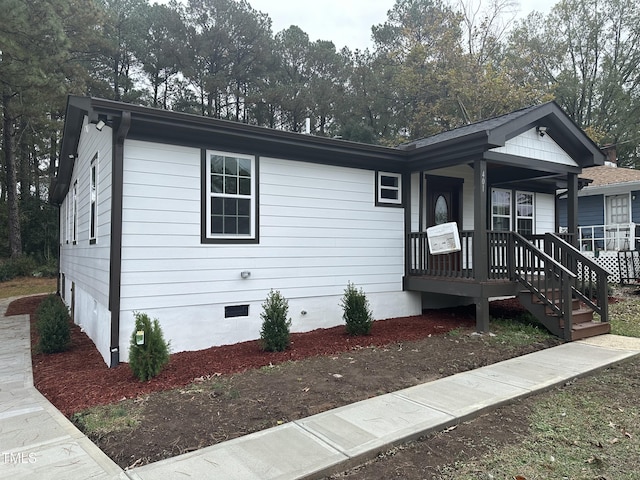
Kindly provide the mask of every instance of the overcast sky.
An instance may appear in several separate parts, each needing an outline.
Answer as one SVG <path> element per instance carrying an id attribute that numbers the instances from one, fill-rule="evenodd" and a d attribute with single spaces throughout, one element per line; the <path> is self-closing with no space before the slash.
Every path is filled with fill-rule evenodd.
<path id="1" fill-rule="evenodd" d="M 269 15 L 273 23 L 272 28 L 274 34 L 293 25 L 298 26 L 309 35 L 311 41 L 319 40 L 332 40 L 338 50 L 347 45 L 352 50 L 371 47 L 371 26 L 383 23 L 386 19 L 388 11 L 395 5 L 395 0 L 310 0 L 306 2 L 299 0 L 248 0 L 253 8 Z M 546 13 L 561 0 L 519 0 L 520 6 L 520 16 L 525 17 L 530 11 L 537 10 Z M 151 0 L 160 3 L 168 3 L 168 0 Z"/>
<path id="2" fill-rule="evenodd" d="M 383 23 L 387 17 L 387 12 L 395 5 L 395 0 L 328 0 L 303 2 L 299 0 L 249 0 L 250 5 L 257 10 L 268 14 L 273 22 L 273 32 L 276 33 L 293 25 L 297 25 L 308 34 L 312 41 L 320 39 L 333 41 L 337 49 L 347 46 L 351 49 L 371 47 L 371 26 Z M 525 17 L 530 11 L 537 10 L 546 13 L 560 0 L 520 0 L 520 16 Z"/>

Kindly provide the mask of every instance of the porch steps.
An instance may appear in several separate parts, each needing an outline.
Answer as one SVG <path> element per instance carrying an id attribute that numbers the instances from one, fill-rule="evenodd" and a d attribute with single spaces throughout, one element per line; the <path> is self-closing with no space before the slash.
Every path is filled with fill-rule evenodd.
<path id="1" fill-rule="evenodd" d="M 530 290 L 525 290 L 520 292 L 518 296 L 523 306 L 531 313 L 553 334 L 567 340 L 572 341 L 604 334 L 610 333 L 610 323 L 606 322 L 593 321 L 593 310 L 580 302 L 574 298 L 572 302 L 571 324 L 572 324 L 570 336 L 566 338 L 564 330 L 564 320 L 549 306 L 545 304 L 534 294 Z"/>

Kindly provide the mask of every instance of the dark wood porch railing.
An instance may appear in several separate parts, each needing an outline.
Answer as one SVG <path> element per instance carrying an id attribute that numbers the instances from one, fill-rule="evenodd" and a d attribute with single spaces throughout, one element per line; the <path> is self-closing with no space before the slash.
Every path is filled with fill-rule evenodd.
<path id="1" fill-rule="evenodd" d="M 562 319 L 564 326 L 563 330 L 566 340 L 571 340 L 572 314 L 572 285 L 576 279 L 576 275 L 549 255 L 538 248 L 530 240 L 514 232 L 509 232 L 512 245 L 511 251 L 513 255 L 511 264 L 513 278 L 529 290 L 537 299 L 558 317 Z"/>
<path id="2" fill-rule="evenodd" d="M 409 235 L 411 252 L 410 255 L 411 262 L 409 266 L 409 274 L 419 276 L 434 276 L 454 278 L 474 278 L 472 258 L 472 247 L 473 231 L 460 231 L 461 251 L 449 254 L 437 255 L 433 255 L 429 254 L 427 236 L 426 232 L 414 232 Z"/>
<path id="3" fill-rule="evenodd" d="M 577 273 L 571 285 L 573 296 L 588 305 L 595 313 L 600 314 L 600 322 L 608 322 L 608 272 L 590 258 L 584 255 L 572 245 L 562 240 L 556 233 L 545 233 L 544 248 L 546 253 L 560 263 Z"/>
<path id="4" fill-rule="evenodd" d="M 487 261 L 487 281 L 515 281 L 523 286 L 555 317 L 561 319 L 561 334 L 569 341 L 572 336 L 572 313 L 577 300 L 601 316 L 600 322 L 608 322 L 607 272 L 601 267 L 557 234 L 550 233 L 526 237 L 514 232 L 488 231 L 488 251 L 481 261 Z M 409 275 L 454 278 L 482 281 L 474 276 L 473 259 L 473 245 L 474 231 L 460 231 L 461 251 L 445 255 L 429 255 L 426 233 L 410 233 L 410 256 Z M 573 234 L 563 234 L 564 239 L 571 240 Z"/>

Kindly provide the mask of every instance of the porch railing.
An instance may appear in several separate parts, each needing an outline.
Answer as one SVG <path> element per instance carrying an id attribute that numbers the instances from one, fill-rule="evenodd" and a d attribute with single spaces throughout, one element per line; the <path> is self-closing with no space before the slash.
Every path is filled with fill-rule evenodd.
<path id="1" fill-rule="evenodd" d="M 420 276 L 437 276 L 442 277 L 475 279 L 475 274 L 473 264 L 473 245 L 474 231 L 460 231 L 461 252 L 442 255 L 431 255 L 429 252 L 426 232 L 414 232 L 409 235 L 410 245 L 410 259 L 409 274 Z M 505 231 L 487 231 L 488 239 L 487 265 L 488 279 L 493 280 L 514 280 L 510 264 L 514 260 L 513 245 L 511 238 L 513 232 Z M 541 251 L 544 251 L 544 235 L 523 237 Z M 567 240 L 571 239 L 573 234 L 558 234 Z"/>
<path id="2" fill-rule="evenodd" d="M 429 252 L 426 232 L 414 232 L 409 235 L 410 247 L 410 257 L 409 274 L 420 276 L 435 276 L 453 278 L 474 278 L 472 255 L 473 239 L 474 231 L 460 231 L 461 252 L 439 255 L 431 255 Z"/>
<path id="3" fill-rule="evenodd" d="M 571 288 L 577 276 L 563 264 L 552 257 L 548 252 L 544 252 L 535 246 L 532 241 L 514 232 L 509 232 L 509 237 L 512 244 L 511 250 L 513 257 L 510 263 L 513 277 L 537 298 L 538 302 L 544 305 L 556 316 L 562 319 L 565 338 L 570 341 L 571 335 L 573 293 Z M 545 246 L 549 242 L 545 240 Z"/>
<path id="4" fill-rule="evenodd" d="M 545 233 L 544 248 L 546 253 L 560 263 L 577 273 L 572 283 L 572 292 L 573 296 L 583 302 L 600 315 L 600 321 L 608 322 L 608 272 L 594 261 L 553 233 Z"/>
<path id="5" fill-rule="evenodd" d="M 636 232 L 638 226 L 632 222 L 631 223 L 604 225 L 597 225 L 583 226 L 579 227 L 579 243 L 581 251 L 595 252 L 602 251 L 623 251 L 636 249 L 636 241 L 640 239 Z"/>

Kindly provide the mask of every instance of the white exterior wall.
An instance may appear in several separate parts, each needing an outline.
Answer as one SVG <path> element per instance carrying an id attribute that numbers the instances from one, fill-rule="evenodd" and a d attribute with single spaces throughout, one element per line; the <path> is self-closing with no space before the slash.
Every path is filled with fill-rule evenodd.
<path id="1" fill-rule="evenodd" d="M 554 194 L 536 193 L 534 201 L 535 203 L 534 208 L 535 234 L 543 234 L 549 232 L 555 232 L 555 198 Z"/>
<path id="2" fill-rule="evenodd" d="M 534 127 L 533 128 L 507 141 L 503 147 L 498 147 L 491 150 L 491 151 L 508 154 L 521 157 L 548 161 L 552 163 L 577 166 L 577 163 L 548 135 L 540 136 Z"/>
<path id="3" fill-rule="evenodd" d="M 87 125 L 86 119 L 78 147 L 78 157 L 75 163 L 68 194 L 61 206 L 61 231 L 60 273 L 65 276 L 64 289 L 61 293 L 66 304 L 72 309 L 74 322 L 83 328 L 107 363 L 110 359 L 110 314 L 108 310 L 110 247 L 111 164 L 112 150 L 110 128 L 105 127 L 101 133 L 92 125 Z M 96 240 L 95 244 L 90 244 L 90 166 L 92 158 L 98 152 L 97 177 L 97 193 Z M 73 243 L 73 188 L 77 180 L 77 242 Z"/>
<path id="4" fill-rule="evenodd" d="M 192 350 L 259 338 L 261 306 L 271 288 L 278 290 L 289 300 L 292 331 L 297 332 L 343 324 L 340 299 L 349 280 L 366 292 L 376 319 L 420 314 L 420 294 L 401 291 L 404 271 L 404 209 L 375 206 L 375 172 L 268 158 L 259 158 L 259 244 L 200 244 L 200 185 L 201 154 L 199 149 L 127 140 L 125 144 L 121 309 L 120 334 L 121 359 L 126 361 L 128 344 L 133 327 L 133 311 L 142 311 L 159 320 L 173 351 Z M 250 304 L 248 317 L 224 318 L 224 306 Z M 250 278 L 241 279 L 241 271 L 251 271 Z"/>

